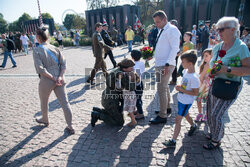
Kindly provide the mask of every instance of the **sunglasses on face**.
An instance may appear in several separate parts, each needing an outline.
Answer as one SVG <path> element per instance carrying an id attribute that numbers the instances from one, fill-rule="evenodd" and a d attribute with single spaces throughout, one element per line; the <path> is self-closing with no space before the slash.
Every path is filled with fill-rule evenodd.
<path id="1" fill-rule="evenodd" d="M 224 32 L 225 29 L 229 29 L 233 27 L 225 27 L 223 28 L 217 28 L 216 31 L 220 33 Z"/>

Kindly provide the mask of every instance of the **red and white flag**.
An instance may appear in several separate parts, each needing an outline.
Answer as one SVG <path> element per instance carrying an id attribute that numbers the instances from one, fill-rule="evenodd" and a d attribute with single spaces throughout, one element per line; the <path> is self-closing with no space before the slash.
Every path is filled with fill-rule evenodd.
<path id="1" fill-rule="evenodd" d="M 113 14 L 112 16 L 112 24 L 114 25 L 115 24 L 115 20 Z"/>
<path id="2" fill-rule="evenodd" d="M 136 15 L 136 21 L 134 25 L 134 29 L 136 30 L 140 28 L 142 25 L 138 17 Z"/>
<path id="3" fill-rule="evenodd" d="M 103 24 L 107 24 L 107 22 L 105 18 L 103 18 Z"/>
<path id="4" fill-rule="evenodd" d="M 128 24 L 128 17 L 126 16 L 125 20 L 125 24 Z"/>

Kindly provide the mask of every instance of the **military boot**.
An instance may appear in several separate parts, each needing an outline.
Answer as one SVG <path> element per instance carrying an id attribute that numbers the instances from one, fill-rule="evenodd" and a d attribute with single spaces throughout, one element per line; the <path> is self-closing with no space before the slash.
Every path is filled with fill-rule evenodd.
<path id="1" fill-rule="evenodd" d="M 98 120 L 99 118 L 100 120 L 100 113 L 96 111 L 92 111 L 91 116 L 91 124 L 93 128 Z"/>

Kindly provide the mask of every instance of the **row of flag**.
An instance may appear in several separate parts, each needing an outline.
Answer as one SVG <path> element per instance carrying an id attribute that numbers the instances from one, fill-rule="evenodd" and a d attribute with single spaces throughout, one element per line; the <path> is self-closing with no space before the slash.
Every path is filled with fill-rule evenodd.
<path id="1" fill-rule="evenodd" d="M 136 14 L 136 20 L 134 25 L 134 29 L 136 30 L 140 28 L 142 25 L 142 24 Z M 115 20 L 113 16 L 112 17 L 112 24 L 114 25 L 115 24 Z M 125 24 L 128 24 L 128 17 L 126 16 L 125 20 Z M 107 22 L 105 18 L 103 18 L 103 24 L 107 24 Z"/>
<path id="2" fill-rule="evenodd" d="M 26 33 L 30 33 L 33 32 L 33 33 L 39 28 L 39 24 L 37 23 L 38 24 L 32 23 L 34 24 L 30 23 L 32 24 L 26 24 L 22 26 L 24 32 L 25 30 Z"/>

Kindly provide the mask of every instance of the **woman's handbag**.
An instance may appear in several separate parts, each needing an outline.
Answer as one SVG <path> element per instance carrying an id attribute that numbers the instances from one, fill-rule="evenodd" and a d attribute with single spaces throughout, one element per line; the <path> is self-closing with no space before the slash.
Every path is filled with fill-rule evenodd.
<path id="1" fill-rule="evenodd" d="M 217 79 L 213 80 L 212 89 L 212 95 L 218 98 L 225 100 L 230 100 L 235 99 L 238 93 L 239 87 L 240 89 L 241 82 L 233 81 L 220 78 L 215 78 Z"/>
<path id="2" fill-rule="evenodd" d="M 228 80 L 227 79 L 217 78 L 213 80 L 212 87 L 212 95 L 218 98 L 225 100 L 230 100 L 235 99 L 238 93 L 239 87 L 240 89 L 241 82 Z M 216 59 L 217 60 L 219 53 L 219 51 L 218 51 Z"/>

